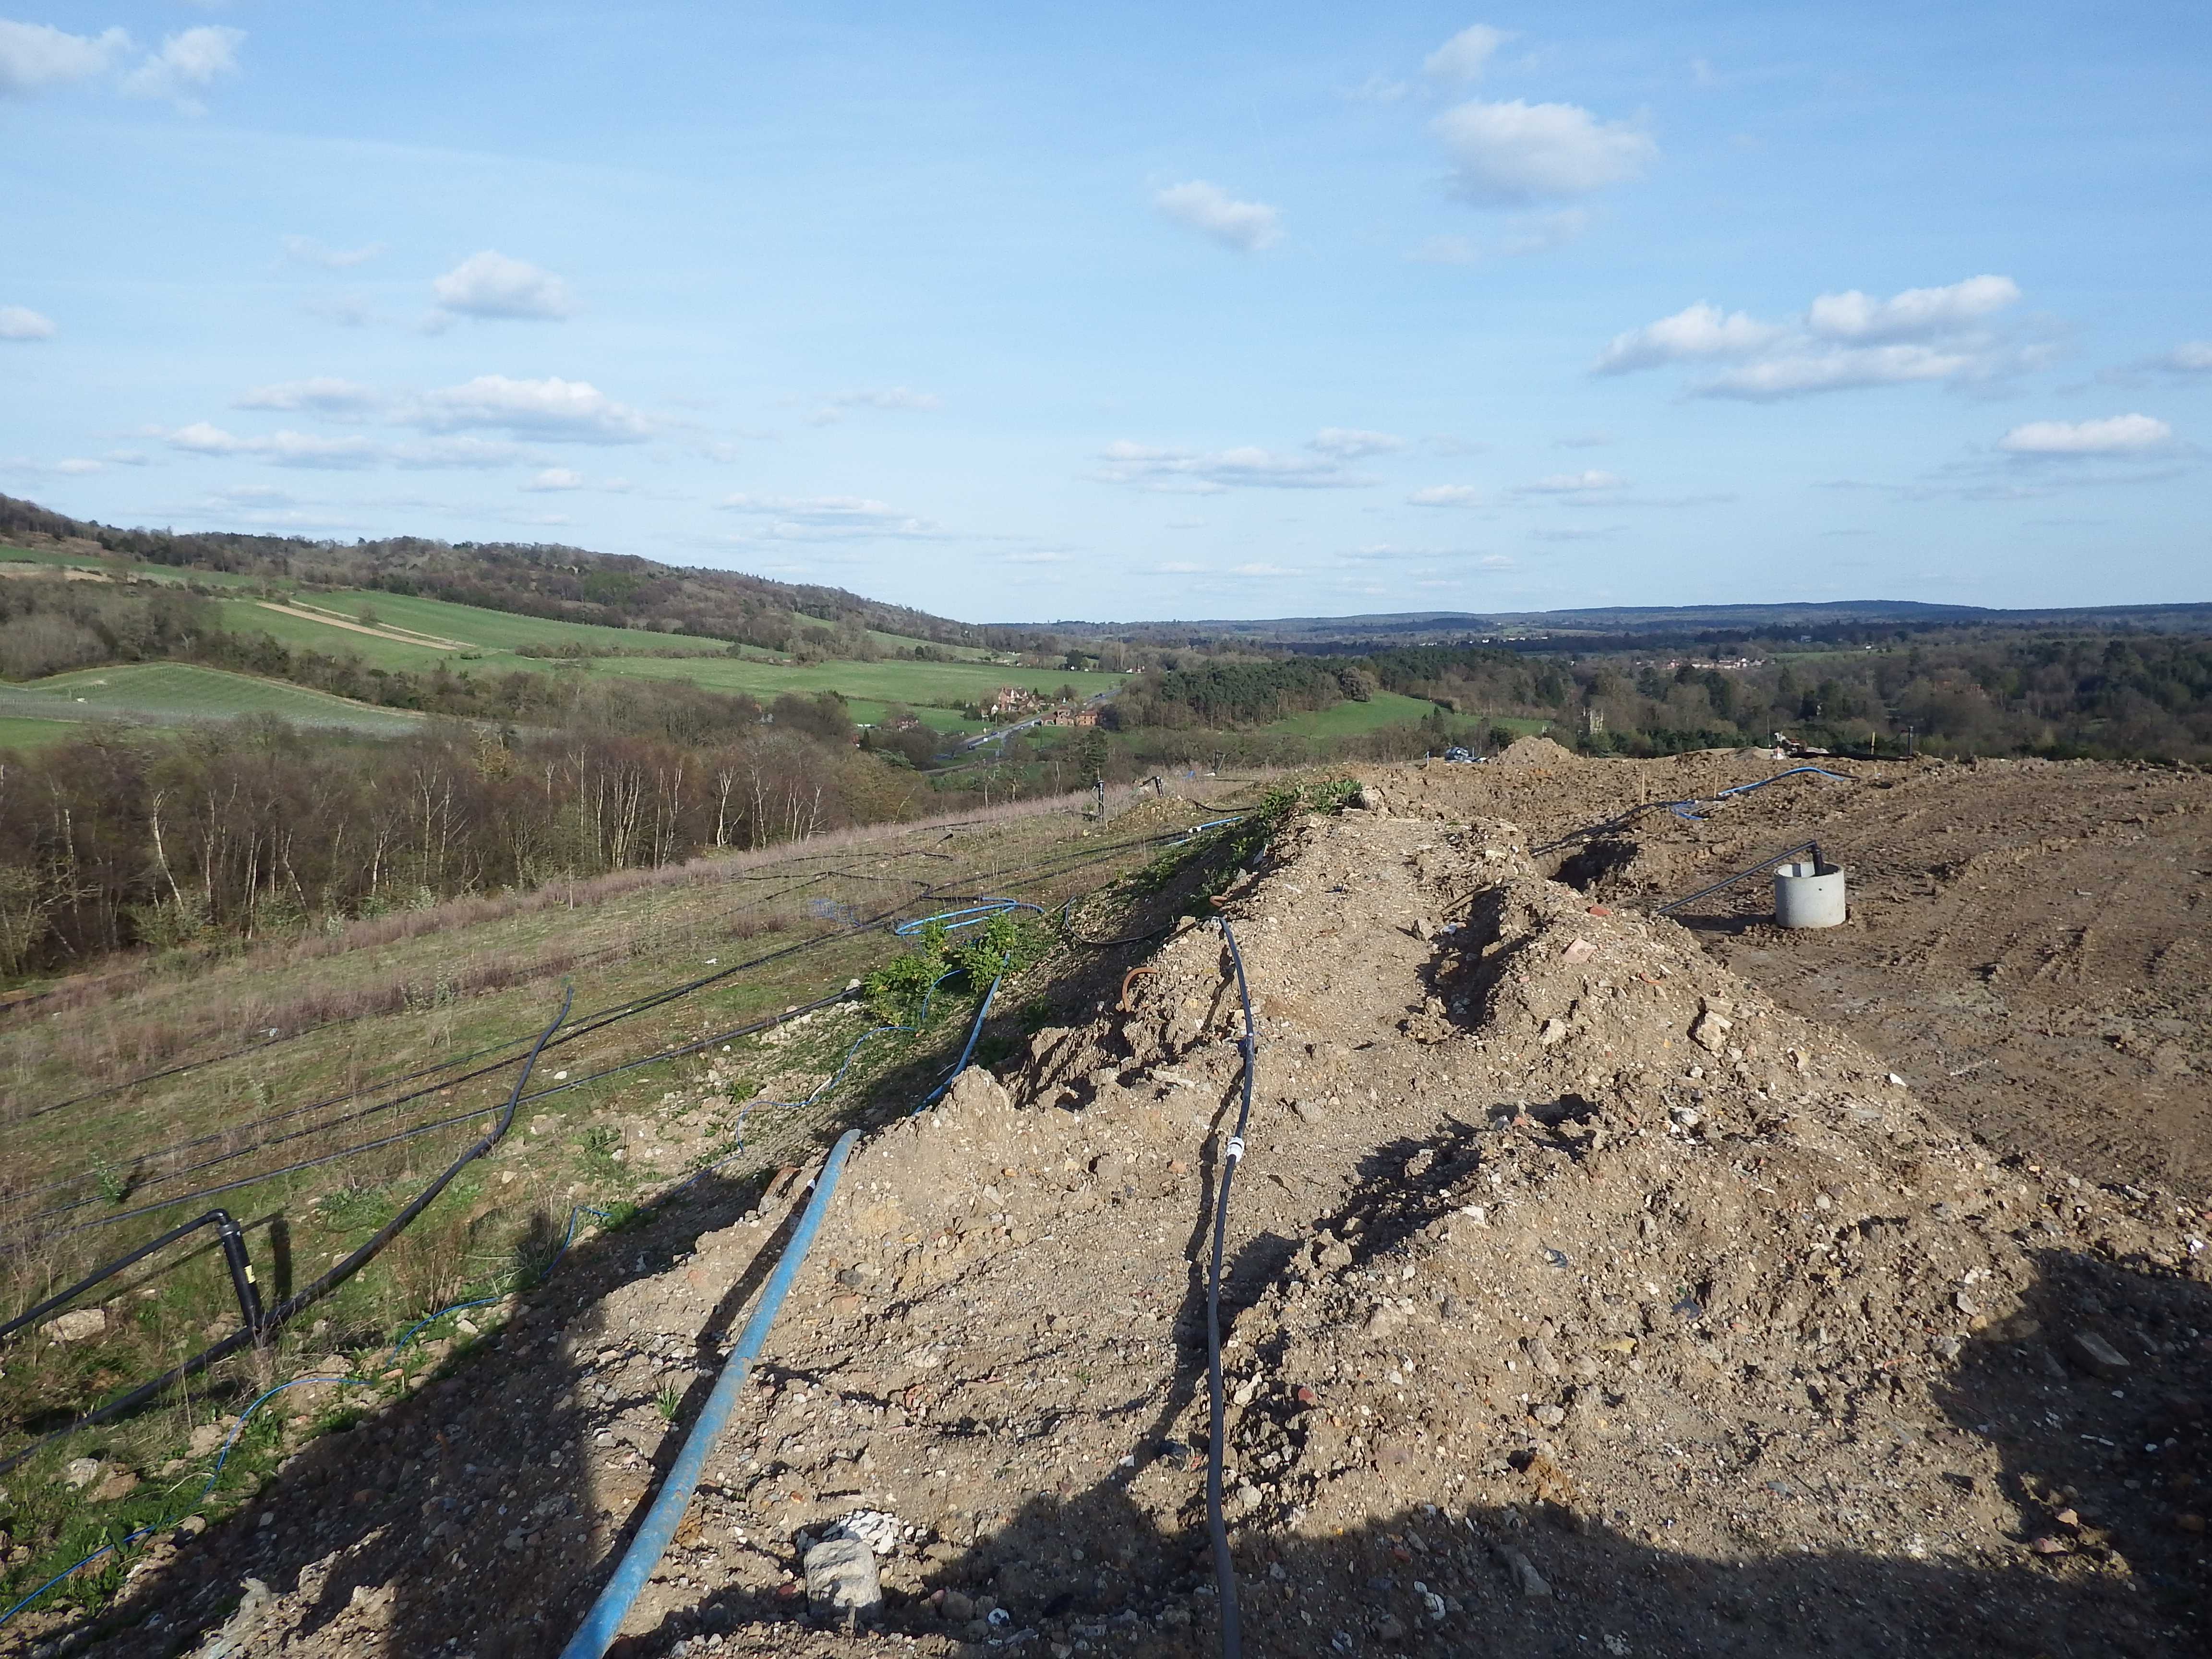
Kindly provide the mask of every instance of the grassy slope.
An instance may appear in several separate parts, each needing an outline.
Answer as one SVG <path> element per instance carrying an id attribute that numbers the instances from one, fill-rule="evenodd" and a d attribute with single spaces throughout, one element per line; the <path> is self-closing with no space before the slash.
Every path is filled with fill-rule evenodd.
<path id="1" fill-rule="evenodd" d="M 365 705 L 308 689 L 191 664 L 154 662 L 74 671 L 21 685 L 0 688 L 0 708 L 13 714 L 37 718 L 46 705 L 59 702 L 70 712 L 61 718 L 127 718 L 162 725 L 198 720 L 223 720 L 256 712 L 279 714 L 298 726 L 346 729 L 395 735 L 415 730 L 422 717 Z"/>
<path id="2" fill-rule="evenodd" d="M 1142 837 L 1205 815 L 1174 799 L 1136 804 L 1103 831 L 1089 829 L 1067 807 L 965 826 L 894 827 L 665 872 L 355 924 L 343 938 L 266 941 L 241 955 L 114 969 L 113 976 L 0 1018 L 0 1063 L 20 1113 L 204 1055 L 210 1063 L 9 1125 L 4 1220 L 43 1234 L 117 1209 L 102 1182 L 127 1184 L 131 1206 L 458 1112 L 465 1121 L 423 1139 L 260 1183 L 219 1200 L 251 1224 L 248 1246 L 278 1295 L 356 1243 L 471 1138 L 505 1094 L 512 1073 L 464 1082 L 393 1112 L 316 1131 L 339 1107 L 255 1130 L 252 1120 L 537 1030 L 573 982 L 580 1015 L 810 937 L 822 946 L 744 973 L 547 1055 L 541 1085 L 647 1055 L 834 991 L 905 947 L 883 930 L 839 937 L 845 919 L 939 893 L 1010 892 L 1050 908 L 1155 857 Z M 283 1337 L 274 1364 L 288 1376 L 306 1352 L 365 1351 L 425 1311 L 488 1286 L 523 1251 L 540 1260 L 578 1200 L 606 1207 L 730 1150 L 738 1102 L 800 1098 L 835 1069 L 867 1020 L 851 1012 L 773 1042 L 744 1039 L 560 1093 L 526 1108 L 498 1153 L 471 1170 L 388 1255 Z M 97 1398 L 204 1340 L 210 1322 L 235 1316 L 215 1256 L 203 1249 L 191 1260 L 132 1271 L 121 1287 L 128 1328 L 90 1344 L 15 1344 L 0 1376 L 0 1439 L 21 1445 L 24 1419 L 45 1407 Z M 241 1358 L 195 1389 L 197 1412 L 164 1407 L 54 1449 L 12 1477 L 11 1528 L 34 1559 L 0 1577 L 11 1595 L 68 1561 L 59 1530 L 85 1522 L 151 1519 L 163 1481 L 116 1503 L 92 1504 L 55 1483 L 60 1462 L 90 1449 L 125 1468 L 161 1468 L 211 1405 L 234 1410 L 254 1392 L 254 1364 Z M 872 1039 L 839 1091 L 809 1110 L 753 1108 L 722 1194 L 725 1203 L 780 1163 L 799 1161 L 870 1107 L 904 1111 L 957 1052 L 975 1003 L 954 987 L 939 1000 L 927 1041 Z M 0 1258 L 0 1302 L 26 1306 L 61 1273 L 126 1247 L 190 1212 L 172 1209 Z M 305 1138 L 167 1183 L 154 1177 L 215 1149 L 138 1162 L 140 1150 L 234 1128 L 249 1140 L 306 1127 Z M 308 1391 L 266 1413 L 266 1437 L 240 1468 L 264 1474 L 307 1432 L 323 1404 Z M 1003 1000 L 1004 1045 L 1036 1022 L 1075 1018 L 1026 987 Z M 289 1255 L 277 1261 L 267 1221 L 284 1217 Z M 216 1501 L 212 1519 L 250 1497 L 250 1484 Z M 423 1334 L 460 1340 L 447 1319 Z M 372 1407 L 394 1391 L 382 1387 L 358 1396 Z"/>

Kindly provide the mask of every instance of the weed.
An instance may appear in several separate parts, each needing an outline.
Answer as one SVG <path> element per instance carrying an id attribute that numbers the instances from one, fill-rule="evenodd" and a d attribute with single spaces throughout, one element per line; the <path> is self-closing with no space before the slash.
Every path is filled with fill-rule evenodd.
<path id="1" fill-rule="evenodd" d="M 95 1186 L 101 1199 L 110 1206 L 118 1206 L 127 1199 L 133 1186 L 133 1172 L 126 1167 L 110 1162 L 102 1164 L 94 1173 Z"/>
<path id="2" fill-rule="evenodd" d="M 665 1384 L 655 1394 L 653 1404 L 658 1413 L 665 1422 L 672 1424 L 676 1419 L 683 1402 L 683 1392 L 673 1384 Z"/>
<path id="3" fill-rule="evenodd" d="M 620 1150 L 622 1137 L 618 1130 L 609 1125 L 598 1125 L 587 1129 L 574 1141 L 582 1157 L 580 1160 L 588 1174 L 601 1181 L 614 1181 L 623 1175 L 622 1163 L 614 1155 Z"/>

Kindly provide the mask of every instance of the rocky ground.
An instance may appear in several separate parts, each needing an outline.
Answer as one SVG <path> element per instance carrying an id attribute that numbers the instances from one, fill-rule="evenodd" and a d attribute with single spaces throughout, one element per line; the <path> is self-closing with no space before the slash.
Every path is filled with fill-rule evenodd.
<path id="1" fill-rule="evenodd" d="M 1197 922 L 1108 964 L 1077 1024 L 1042 1030 L 998 1075 L 971 1070 L 933 1110 L 888 1122 L 857 1154 L 673 1551 L 625 1629 L 632 1654 L 1209 1654 L 1219 1644 L 1203 1502 L 1205 1445 L 1223 1435 L 1245 1650 L 1279 1656 L 1338 1653 L 2174 1655 L 2203 1652 L 2212 1453 L 2212 1218 L 2187 1159 L 2069 1171 L 2066 1136 L 1994 1115 L 1984 1142 L 1929 1103 L 1936 1071 L 1964 1101 L 2033 1099 L 2003 1024 L 1982 1033 L 1997 1061 L 1952 1077 L 1921 990 L 1975 953 L 1998 964 L 1993 994 L 2087 1055 L 2052 1094 L 2123 1121 L 2124 1090 L 2087 1084 L 2108 1051 L 2166 1079 L 2173 1111 L 2201 1110 L 2202 1025 L 2140 1012 L 2181 981 L 2113 984 L 2093 947 L 2039 980 L 2003 927 L 1987 847 L 1917 906 L 1910 872 L 1865 879 L 1854 928 L 1786 937 L 1729 910 L 1676 923 L 1640 913 L 1734 848 L 1888 823 L 1892 847 L 1950 846 L 1913 811 L 1959 814 L 1977 797 L 1964 768 L 1788 781 L 1596 856 L 1528 850 L 1596 816 L 1772 774 L 1758 756 L 1600 765 L 1526 743 L 1493 767 L 1377 770 L 1361 808 L 1295 822 L 1221 905 L 1251 975 L 1257 1100 L 1231 1196 L 1226 1419 L 1207 1420 L 1202 1272 L 1211 1206 L 1237 1099 L 1239 1006 L 1223 933 Z M 787 1231 L 797 1183 L 775 1200 L 714 1190 L 579 1253 L 483 1354 L 382 1417 L 306 1446 L 247 1516 L 158 1548 L 99 1627 L 20 1623 L 0 1650 L 527 1656 L 556 1653 L 597 1589 Z M 2127 834 L 2201 833 L 2204 780 L 2100 769 L 2098 786 L 2122 806 L 2035 860 L 2103 859 L 2115 891 L 2148 856 Z M 885 1606 L 875 1626 L 846 1633 L 809 1622 L 800 1557 L 841 1521 L 876 1541 Z M 1845 1005 L 1886 950 L 1895 1026 Z M 2106 1004 L 2128 997 L 2136 1048 L 2102 1035 Z M 1996 805 L 1980 838 L 2027 833 Z"/>

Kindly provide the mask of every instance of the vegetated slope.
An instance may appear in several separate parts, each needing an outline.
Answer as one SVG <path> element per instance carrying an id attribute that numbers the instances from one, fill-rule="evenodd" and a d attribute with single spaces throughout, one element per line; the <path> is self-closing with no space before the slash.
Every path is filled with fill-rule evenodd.
<path id="1" fill-rule="evenodd" d="M 798 1625 L 794 1561 L 809 1537 L 856 1510 L 890 1512 L 886 1622 L 922 1653 L 988 1653 L 1028 1633 L 1040 1650 L 1183 1656 L 1215 1651 L 1199 1448 L 1220 1433 L 1247 1653 L 1767 1654 L 1813 1639 L 1839 1654 L 2193 1653 L 2203 1650 L 2209 1281 L 2199 1206 L 2154 1189 L 2097 1188 L 2041 1160 L 1999 1158 L 1944 1124 L 1852 1036 L 1790 1012 L 1709 957 L 1691 930 L 1615 910 L 1538 872 L 1527 813 L 1466 817 L 1421 799 L 1423 773 L 1379 774 L 1366 810 L 1304 821 L 1224 903 L 1250 972 L 1260 1072 L 1229 1224 L 1227 1415 L 1207 1420 L 1203 1314 L 1208 1218 L 1239 1096 L 1237 982 L 1221 936 L 1193 925 L 995 1077 L 978 1072 L 856 1156 L 690 1517 L 633 1619 L 634 1651 L 858 1652 Z M 301 1469 L 267 1500 L 268 1525 L 227 1527 L 146 1581 L 131 1615 L 179 1611 L 197 1560 L 221 1583 L 261 1567 L 274 1596 L 234 1631 L 234 1652 L 554 1652 L 576 1622 L 675 1439 L 649 1403 L 659 1378 L 693 1392 L 778 1249 L 774 1206 L 653 1234 L 619 1288 L 557 1285 L 530 1300 L 489 1373 L 396 1413 L 352 1460 Z M 1480 786 L 1554 805 L 1575 790 L 1551 744 L 1526 744 Z M 174 1622 L 118 1636 L 106 1650 L 136 1655 L 198 1626 Z M 1604 787 L 1641 793 L 1624 765 Z"/>
<path id="2" fill-rule="evenodd" d="M 1019 642 L 1014 630 L 987 630 L 829 587 L 781 583 L 737 572 L 677 567 L 627 555 L 608 555 L 556 544 L 459 544 L 407 537 L 350 544 L 224 532 L 179 534 L 167 530 L 125 529 L 70 519 L 23 501 L 0 496 L 0 536 L 69 543 L 150 563 L 417 594 L 497 611 L 615 627 L 640 627 L 753 642 L 780 650 L 836 628 L 857 635 L 871 629 L 958 645 Z"/>
<path id="3" fill-rule="evenodd" d="M 298 726 L 398 735 L 420 729 L 422 718 L 278 682 L 185 663 L 158 662 L 119 665 L 55 675 L 22 684 L 0 686 L 0 712 L 37 718 L 66 720 L 125 720 L 163 726 L 229 719 L 246 714 L 272 714 Z"/>

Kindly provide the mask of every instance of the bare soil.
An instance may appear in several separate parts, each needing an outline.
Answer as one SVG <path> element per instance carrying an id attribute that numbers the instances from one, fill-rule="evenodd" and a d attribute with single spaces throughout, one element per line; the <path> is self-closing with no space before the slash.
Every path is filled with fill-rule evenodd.
<path id="1" fill-rule="evenodd" d="M 2200 1064 L 2204 778 L 2105 767 L 1841 767 L 1735 797 L 1697 824 L 1661 808 L 1595 848 L 1528 849 L 1624 809 L 1771 776 L 1757 754 L 1588 763 L 1532 741 L 1489 767 L 1376 769 L 1364 808 L 1296 823 L 1222 905 L 1251 978 L 1258 1089 L 1230 1205 L 1224 1420 L 1206 1407 L 1204 1261 L 1240 1090 L 1237 982 L 1223 933 L 1197 923 L 1087 967 L 1073 1024 L 1042 1030 L 995 1074 L 971 1069 L 933 1110 L 888 1121 L 855 1157 L 683 1531 L 626 1629 L 629 1653 L 1197 1655 L 1219 1650 L 1203 1498 L 1204 1447 L 1220 1433 L 1246 1653 L 2192 1655 L 2205 1651 L 2212 1310 Z M 693 1201 L 581 1250 L 480 1357 L 380 1417 L 303 1449 L 248 1514 L 155 1550 L 107 1619 L 65 1639 L 105 1655 L 555 1654 L 605 1578 L 778 1250 L 796 1199 L 699 1188 Z M 1759 920 L 1758 890 L 1668 921 L 1643 910 L 1814 834 L 1853 872 L 1850 926 L 1787 936 Z M 806 1543 L 858 1510 L 892 1515 L 881 1625 L 847 1634 L 810 1622 L 798 1567 Z M 49 1619 L 0 1632 L 0 1653 L 64 1638 Z"/>

